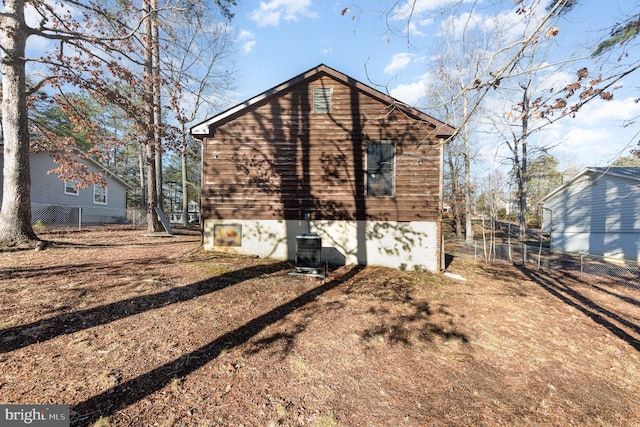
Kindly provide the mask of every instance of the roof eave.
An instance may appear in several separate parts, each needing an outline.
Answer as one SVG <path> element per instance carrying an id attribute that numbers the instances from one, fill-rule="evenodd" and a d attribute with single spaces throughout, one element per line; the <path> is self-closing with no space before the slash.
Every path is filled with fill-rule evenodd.
<path id="1" fill-rule="evenodd" d="M 76 147 L 72 147 L 72 150 L 84 156 L 80 159 L 92 163 L 96 167 L 101 170 L 105 176 L 110 177 L 117 181 L 124 186 L 129 190 L 133 190 L 133 187 L 101 163 L 87 155 L 88 154 Z"/>
<path id="2" fill-rule="evenodd" d="M 539 203 L 543 205 L 545 201 L 547 201 L 551 199 L 568 187 L 581 177 L 589 173 L 598 173 L 603 175 L 607 175 L 621 178 L 628 179 L 640 182 L 640 177 L 635 177 L 622 174 L 615 173 L 610 171 L 609 168 L 603 168 L 605 169 L 594 167 L 586 167 L 573 177 L 570 180 L 563 184 L 547 195 L 540 199 Z"/>

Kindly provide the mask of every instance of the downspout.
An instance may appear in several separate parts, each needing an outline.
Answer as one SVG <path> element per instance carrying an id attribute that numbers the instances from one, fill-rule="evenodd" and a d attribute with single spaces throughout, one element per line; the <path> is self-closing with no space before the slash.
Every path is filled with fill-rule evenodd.
<path id="1" fill-rule="evenodd" d="M 198 214 L 200 228 L 201 240 L 201 246 L 205 247 L 204 246 L 204 225 L 203 208 L 203 204 L 202 200 L 204 193 L 205 178 L 204 163 L 204 157 L 205 151 L 204 147 L 206 142 L 207 137 L 205 135 L 210 135 L 210 129 L 211 128 L 207 127 L 207 132 L 203 135 L 194 135 L 191 131 L 191 135 L 196 138 L 200 142 L 201 146 L 200 155 L 200 190 L 198 200 L 199 211 Z"/>
<path id="2" fill-rule="evenodd" d="M 204 192 L 204 181 L 205 183 L 204 174 L 204 138 L 200 139 L 198 138 L 200 142 L 201 146 L 200 173 L 200 182 L 201 180 L 199 199 L 198 197 L 199 213 L 198 211 L 200 229 L 201 237 L 201 246 L 204 247 L 204 223 L 203 212 L 202 199 Z"/>
<path id="3" fill-rule="evenodd" d="M 439 172 L 439 213 L 437 219 L 437 227 L 439 235 L 440 253 L 440 270 L 443 271 L 446 269 L 446 258 L 445 253 L 444 234 L 442 228 L 443 195 L 444 166 L 444 141 L 441 137 L 438 142 L 440 147 Z"/>
<path id="4" fill-rule="evenodd" d="M 549 208 L 544 207 L 544 203 L 540 203 L 541 207 L 542 207 L 543 211 L 546 210 L 550 212 L 549 227 L 549 252 L 552 253 L 553 251 L 552 239 L 553 223 L 553 210 Z M 544 219 L 543 221 L 543 232 L 544 230 Z"/>

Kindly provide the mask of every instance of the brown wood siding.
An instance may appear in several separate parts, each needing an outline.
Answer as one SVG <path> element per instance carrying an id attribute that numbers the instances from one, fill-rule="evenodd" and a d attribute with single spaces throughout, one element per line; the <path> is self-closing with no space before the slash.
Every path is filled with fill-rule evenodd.
<path id="1" fill-rule="evenodd" d="M 441 213 L 440 184 L 441 146 L 434 140 L 433 127 L 393 109 L 361 91 L 325 76 L 314 81 L 300 83 L 278 97 L 272 97 L 217 126 L 212 136 L 203 139 L 203 213 L 206 218 L 235 219 L 303 219 L 308 211 L 313 219 L 403 221 L 439 221 Z M 366 197 L 366 141 L 396 141 L 395 197 Z M 311 113 L 313 87 L 332 87 L 331 113 Z"/>

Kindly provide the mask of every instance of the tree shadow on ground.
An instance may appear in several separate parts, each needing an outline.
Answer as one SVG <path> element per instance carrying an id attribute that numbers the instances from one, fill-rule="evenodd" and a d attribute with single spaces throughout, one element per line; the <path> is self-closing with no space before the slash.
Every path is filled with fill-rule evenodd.
<path id="1" fill-rule="evenodd" d="M 165 258 L 146 258 L 122 260 L 114 261 L 110 260 L 102 262 L 94 259 L 90 259 L 86 257 L 78 256 L 77 260 L 86 260 L 86 262 L 78 262 L 70 263 L 62 258 L 59 265 L 25 265 L 0 268 L 0 280 L 5 279 L 18 278 L 23 279 L 46 280 L 50 277 L 58 277 L 71 275 L 76 276 L 80 274 L 93 273 L 102 273 L 107 272 L 112 276 L 119 274 L 123 274 L 130 275 L 132 270 L 138 268 L 142 270 L 152 269 L 156 266 L 161 265 L 165 265 L 172 260 Z"/>
<path id="2" fill-rule="evenodd" d="M 410 277 L 395 274 L 387 277 L 374 276 L 357 281 L 343 292 L 350 297 L 362 300 L 357 309 L 368 318 L 373 319 L 373 324 L 364 327 L 361 333 L 361 338 L 365 343 L 372 342 L 382 339 L 392 345 L 398 344 L 406 346 L 411 346 L 417 343 L 430 343 L 437 339 L 450 340 L 456 340 L 464 344 L 468 343 L 469 339 L 466 334 L 460 331 L 456 322 L 456 316 L 448 310 L 446 305 L 430 302 L 420 295 L 419 288 L 428 284 L 421 281 L 416 281 Z"/>
<path id="3" fill-rule="evenodd" d="M 636 299 L 614 292 L 601 286 L 596 285 L 592 284 L 588 284 L 586 285 L 598 291 L 608 295 L 612 296 L 621 300 L 629 304 L 640 307 L 640 301 Z"/>
<path id="4" fill-rule="evenodd" d="M 78 241 L 65 241 L 58 239 L 62 236 L 67 236 L 77 234 L 86 234 L 91 230 L 67 230 L 42 233 L 38 235 L 44 245 L 43 250 L 50 250 L 53 248 L 86 248 L 109 247 L 144 247 L 161 246 L 166 244 L 166 239 L 178 239 L 185 242 L 201 240 L 201 235 L 199 230 L 174 229 L 173 235 L 149 235 L 143 240 L 137 243 L 125 240 L 114 242 L 97 241 L 93 243 L 82 243 Z M 35 250 L 35 241 L 33 245 L 0 246 L 0 253 L 26 252 Z M 140 230 L 141 235 L 145 230 Z"/>
<path id="5" fill-rule="evenodd" d="M 138 296 L 91 308 L 62 314 L 30 323 L 7 328 L 0 332 L 0 354 L 16 350 L 34 344 L 52 339 L 62 335 L 66 335 L 97 326 L 105 324 L 161 307 L 182 302 L 211 293 L 253 278 L 291 268 L 289 262 L 279 262 L 271 264 L 264 264 L 228 272 L 212 278 L 181 287 L 177 287 L 158 293 Z"/>
<path id="6" fill-rule="evenodd" d="M 242 345 L 271 325 L 281 320 L 291 313 L 312 302 L 321 295 L 357 275 L 365 267 L 357 265 L 347 270 L 344 274 L 314 288 L 286 303 L 274 308 L 266 313 L 249 321 L 242 326 L 224 334 L 207 344 L 193 351 L 144 374 L 116 386 L 98 395 L 89 398 L 71 408 L 73 415 L 70 425 L 77 426 L 89 426 L 100 417 L 108 417 L 169 385 L 173 379 L 184 377 L 217 358 L 223 350 L 227 350 Z"/>
<path id="7" fill-rule="evenodd" d="M 340 296 L 334 296 L 312 307 L 314 316 L 299 316 L 287 328 L 285 332 L 280 331 L 252 342 L 253 346 L 247 353 L 254 354 L 268 349 L 276 343 L 282 344 L 281 354 L 283 359 L 289 355 L 295 347 L 297 337 L 306 330 L 314 318 L 323 317 L 329 318 L 331 313 L 347 313 L 358 322 L 357 332 L 363 345 L 367 347 L 382 341 L 390 345 L 397 345 L 411 347 L 419 343 L 432 343 L 438 340 L 457 341 L 466 345 L 470 338 L 458 328 L 457 315 L 451 313 L 448 307 L 440 303 L 431 303 L 419 294 L 419 289 L 424 283 L 409 277 L 403 272 L 385 269 L 380 271 L 374 267 L 370 267 L 340 290 Z"/>
<path id="8" fill-rule="evenodd" d="M 112 241 L 107 242 L 103 241 L 99 241 L 84 243 L 77 241 L 47 240 L 43 238 L 46 248 L 86 248 L 109 247 L 149 247 L 166 245 L 168 239 L 178 239 L 179 242 L 196 242 L 200 240 L 200 236 L 194 236 L 193 234 L 177 233 L 169 234 L 147 235 L 144 239 L 137 242 L 133 242 L 125 240 L 117 241 L 116 242 Z"/>
<path id="9" fill-rule="evenodd" d="M 304 307 L 309 312 L 300 316 L 295 319 L 287 319 L 290 323 L 285 331 L 277 332 L 259 339 L 252 340 L 251 347 L 243 352 L 247 355 L 254 355 L 264 351 L 272 349 L 278 344 L 282 344 L 282 350 L 279 350 L 281 360 L 285 360 L 293 351 L 296 344 L 296 340 L 301 334 L 305 332 L 314 319 L 320 317 L 325 313 L 330 312 L 336 312 L 346 308 L 347 304 L 337 301 L 330 301 L 319 304 Z M 328 265 L 326 270 L 329 275 L 334 274 L 338 274 L 340 269 L 344 268 L 344 266 Z M 358 270 L 364 270 L 365 266 L 359 265 Z M 335 286 L 345 283 L 347 277 Z M 353 273 L 349 278 L 356 276 Z"/>
<path id="10" fill-rule="evenodd" d="M 638 351 L 640 351 L 640 326 L 599 305 L 572 287 L 572 281 L 567 278 L 558 277 L 547 274 L 541 270 L 534 271 L 520 267 L 521 271 L 536 284 L 563 302 L 575 308 L 584 314 Z"/>

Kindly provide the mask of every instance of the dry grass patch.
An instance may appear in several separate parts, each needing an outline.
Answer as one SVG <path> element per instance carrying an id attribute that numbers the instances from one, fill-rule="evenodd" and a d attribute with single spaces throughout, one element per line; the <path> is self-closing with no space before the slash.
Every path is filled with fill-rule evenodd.
<path id="1" fill-rule="evenodd" d="M 44 251 L 8 251 L 0 257 L 0 390 L 4 403 L 63 403 L 72 406 L 72 425 L 245 426 L 354 426 L 583 425 L 640 426 L 640 335 L 640 290 L 601 283 L 588 282 L 554 271 L 524 271 L 506 264 L 482 265 L 456 256 L 449 269 L 467 279 L 464 283 L 429 273 L 407 272 L 377 267 L 346 266 L 331 271 L 325 281 L 289 275 L 292 266 L 284 262 L 200 251 L 198 234 L 188 233 L 161 240 L 145 238 L 140 230 L 115 229 L 45 235 L 53 244 Z"/>

